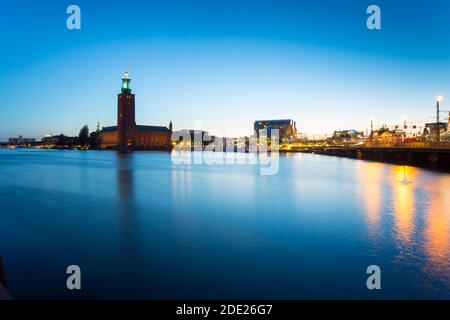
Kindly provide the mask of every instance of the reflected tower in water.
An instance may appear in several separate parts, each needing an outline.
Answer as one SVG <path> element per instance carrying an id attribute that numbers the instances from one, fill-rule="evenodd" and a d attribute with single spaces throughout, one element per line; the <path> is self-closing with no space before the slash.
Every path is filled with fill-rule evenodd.
<path id="1" fill-rule="evenodd" d="M 117 161 L 118 212 L 119 232 L 119 250 L 123 258 L 118 262 L 120 265 L 121 287 L 126 288 L 131 291 L 126 294 L 130 295 L 139 296 L 141 279 L 139 277 L 139 266 L 134 262 L 137 261 L 139 256 L 138 251 L 138 247 L 139 243 L 136 218 L 138 214 L 138 209 L 136 204 L 135 171 L 135 153 L 123 154 L 118 152 L 116 157 Z"/>
<path id="2" fill-rule="evenodd" d="M 125 154 L 117 153 L 117 191 L 118 195 L 117 199 L 118 203 L 118 211 L 120 219 L 120 227 L 126 232 L 130 232 L 134 224 L 134 218 L 136 214 L 135 198 L 134 155 L 133 153 Z"/>
<path id="3" fill-rule="evenodd" d="M 131 204 L 133 200 L 134 194 L 134 188 L 133 155 L 131 154 L 117 154 L 117 168 L 118 190 L 118 194 L 121 207 L 124 205 L 126 206 Z"/>

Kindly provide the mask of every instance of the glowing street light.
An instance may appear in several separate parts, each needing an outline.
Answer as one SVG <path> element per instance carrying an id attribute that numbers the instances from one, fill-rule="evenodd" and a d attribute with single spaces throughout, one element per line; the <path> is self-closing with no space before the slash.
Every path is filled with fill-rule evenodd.
<path id="1" fill-rule="evenodd" d="M 440 142 L 440 128 L 439 124 L 440 120 L 439 119 L 440 107 L 440 103 L 443 99 L 443 97 L 439 95 L 439 96 L 436 97 L 436 123 L 435 127 L 436 131 L 436 142 Z"/>

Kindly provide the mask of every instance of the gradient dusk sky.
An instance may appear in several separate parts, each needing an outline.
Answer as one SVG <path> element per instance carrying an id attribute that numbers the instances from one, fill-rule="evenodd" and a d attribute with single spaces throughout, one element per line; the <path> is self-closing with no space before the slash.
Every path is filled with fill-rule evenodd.
<path id="1" fill-rule="evenodd" d="M 251 134 L 254 120 L 289 118 L 296 120 L 299 131 L 311 134 L 329 133 L 337 129 L 367 129 L 372 117 L 376 125 L 399 123 L 404 115 L 411 122 L 433 121 L 435 95 L 444 95 L 443 109 L 450 110 L 450 13 L 450 0 L 413 1 L 395 0 L 367 1 L 363 0 L 255 1 L 251 0 L 107 1 L 78 0 L 70 1 L 3 1 L 0 13 L 0 27 L 2 31 L 0 69 L 0 140 L 20 135 L 39 138 L 47 134 L 61 134 L 76 135 L 82 125 L 87 124 L 93 131 L 98 120 L 102 126 L 116 125 L 116 95 L 120 89 L 120 78 L 125 71 L 129 72 L 136 97 L 136 115 L 138 124 L 167 125 L 172 119 L 175 129 L 198 127 L 200 122 L 205 129 L 217 134 L 234 135 Z M 372 4 L 380 5 L 382 14 L 382 30 L 371 31 L 366 28 L 366 8 Z M 69 31 L 66 27 L 66 9 L 72 3 L 81 7 L 82 30 Z"/>

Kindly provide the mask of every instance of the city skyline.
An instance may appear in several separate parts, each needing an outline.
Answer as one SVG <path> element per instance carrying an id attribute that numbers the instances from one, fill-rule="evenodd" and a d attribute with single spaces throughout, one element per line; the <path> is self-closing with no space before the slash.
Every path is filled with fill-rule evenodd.
<path id="1" fill-rule="evenodd" d="M 8 12 L 1 12 L 0 26 L 11 31 L 4 36 L 9 49 L 2 52 L 0 62 L 4 75 L 0 79 L 0 90 L 3 100 L 0 116 L 4 120 L 0 129 L 0 141 L 17 136 L 41 138 L 46 134 L 61 134 L 76 135 L 84 123 L 94 130 L 98 120 L 103 127 L 114 124 L 115 97 L 113 93 L 118 93 L 118 77 L 125 71 L 130 72 L 137 103 L 136 116 L 144 123 L 166 123 L 171 119 L 176 129 L 193 128 L 201 122 L 204 130 L 231 136 L 250 135 L 255 119 L 295 119 L 301 133 L 312 134 L 330 133 L 339 129 L 367 129 L 372 118 L 377 125 L 400 123 L 405 115 L 408 121 L 432 122 L 434 114 L 434 96 L 450 97 L 450 46 L 444 40 L 450 28 L 445 19 L 450 4 L 436 0 L 433 6 L 425 8 L 407 1 L 378 1 L 382 11 L 382 30 L 370 31 L 365 26 L 367 1 L 319 1 L 315 4 L 304 2 L 285 2 L 277 7 L 271 1 L 221 2 L 210 3 L 201 1 L 144 4 L 135 2 L 123 11 L 123 4 L 114 0 L 107 6 L 78 0 L 82 16 L 82 30 L 68 31 L 65 25 L 66 5 L 26 4 L 28 10 L 24 10 L 21 1 L 13 4 Z M 443 110 L 449 109 L 444 99 Z"/>
<path id="2" fill-rule="evenodd" d="M 450 300 L 450 196 L 450 41 L 450 0 L 378 0 L 107 0 L 39 1 L 17 0 L 5 3 L 0 13 L 3 49 L 0 53 L 0 269 L 0 300 L 35 301 L 115 301 L 112 308 L 102 303 L 102 309 L 119 312 L 117 301 L 141 301 L 147 313 L 179 318 L 272 317 L 302 313 L 307 305 L 320 312 L 317 302 L 339 309 L 338 300 L 353 308 L 348 302 L 376 303 L 411 302 Z M 134 306 L 126 303 L 124 313 L 129 315 Z"/>

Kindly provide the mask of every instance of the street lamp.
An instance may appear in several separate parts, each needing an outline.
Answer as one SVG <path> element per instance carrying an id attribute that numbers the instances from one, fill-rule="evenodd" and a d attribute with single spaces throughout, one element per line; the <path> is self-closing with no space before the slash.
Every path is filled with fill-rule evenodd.
<path id="1" fill-rule="evenodd" d="M 404 114 L 402 117 L 403 125 L 403 129 L 407 129 L 405 128 L 406 126 L 406 122 L 407 118 Z"/>
<path id="2" fill-rule="evenodd" d="M 373 140 L 373 118 L 375 117 L 371 117 L 370 126 L 370 141 L 372 144 Z"/>
<path id="3" fill-rule="evenodd" d="M 440 142 L 440 134 L 439 119 L 440 107 L 440 103 L 443 99 L 443 97 L 439 95 L 439 96 L 436 97 L 436 141 L 439 142 Z"/>

